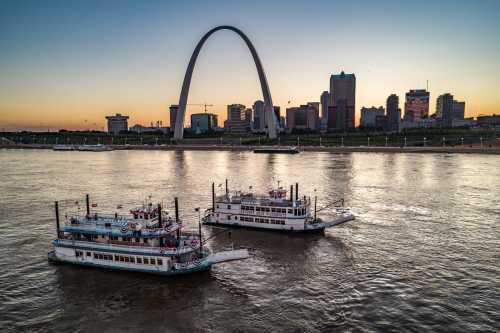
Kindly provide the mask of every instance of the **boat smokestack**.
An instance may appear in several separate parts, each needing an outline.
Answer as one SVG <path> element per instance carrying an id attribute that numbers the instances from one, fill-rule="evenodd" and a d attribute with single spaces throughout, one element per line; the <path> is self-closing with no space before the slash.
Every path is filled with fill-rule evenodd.
<path id="1" fill-rule="evenodd" d="M 60 225 L 59 212 L 58 201 L 55 201 L 55 213 L 56 221 L 57 239 L 61 238 L 60 237 Z"/>
<path id="2" fill-rule="evenodd" d="M 296 200 L 299 200 L 298 190 L 299 186 L 297 182 L 296 184 L 295 191 L 295 196 Z"/>
<path id="3" fill-rule="evenodd" d="M 215 184 L 213 181 L 212 186 L 212 211 L 215 212 Z"/>
<path id="4" fill-rule="evenodd" d="M 179 215 L 178 202 L 178 198 L 176 197 L 174 198 L 175 212 L 175 221 L 178 222 L 179 220 Z"/>
<path id="5" fill-rule="evenodd" d="M 199 243 L 199 248 L 200 258 L 202 255 L 203 251 L 202 234 L 201 221 L 199 220 L 198 226 L 199 230 L 199 239 L 200 245 Z"/>
<path id="6" fill-rule="evenodd" d="M 161 230 L 162 227 L 162 208 L 160 202 L 158 205 L 158 225 Z M 164 247 L 164 238 L 160 236 L 159 241 L 159 243 L 160 247 Z"/>
<path id="7" fill-rule="evenodd" d="M 161 204 L 158 204 L 158 222 L 159 228 L 162 228 L 162 209 Z"/>
<path id="8" fill-rule="evenodd" d="M 86 205 L 87 217 L 91 216 L 90 215 L 90 201 L 89 194 L 86 194 Z"/>
<path id="9" fill-rule="evenodd" d="M 291 185 L 290 188 L 290 200 L 293 204 L 293 185 Z"/>

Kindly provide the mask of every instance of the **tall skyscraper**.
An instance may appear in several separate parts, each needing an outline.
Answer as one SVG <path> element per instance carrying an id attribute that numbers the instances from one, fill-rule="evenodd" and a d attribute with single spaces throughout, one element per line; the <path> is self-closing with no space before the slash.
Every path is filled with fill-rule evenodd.
<path id="1" fill-rule="evenodd" d="M 111 134 L 115 135 L 119 134 L 122 131 L 127 131 L 128 129 L 128 121 L 129 117 L 128 116 L 124 116 L 119 113 L 118 113 L 114 116 L 106 116 L 108 128 L 108 133 L 113 133 Z"/>
<path id="2" fill-rule="evenodd" d="M 424 89 L 417 89 L 415 90 L 411 90 L 406 93 L 405 110 L 404 117 L 405 121 L 413 122 L 417 122 L 423 119 L 428 117 L 429 113 L 429 92 Z"/>
<path id="3" fill-rule="evenodd" d="M 249 132 L 251 129 L 251 109 L 246 109 L 245 105 L 239 104 L 232 104 L 227 106 L 227 119 L 225 123 L 225 130 L 231 133 L 236 133 L 241 134 Z"/>
<path id="4" fill-rule="evenodd" d="M 463 120 L 465 117 L 465 102 L 463 101 L 458 101 L 454 100 L 453 103 L 453 115 L 454 119 L 458 119 Z"/>
<path id="5" fill-rule="evenodd" d="M 306 105 L 302 105 L 299 107 L 286 108 L 286 126 L 288 133 L 295 129 L 300 130 L 310 130 L 312 131 L 317 130 L 319 121 L 319 112 L 318 108 L 313 104 L 315 103 L 311 103 Z"/>
<path id="6" fill-rule="evenodd" d="M 170 132 L 173 133 L 175 129 L 176 119 L 179 107 L 179 105 L 171 105 L 169 109 L 170 113 Z"/>
<path id="7" fill-rule="evenodd" d="M 366 107 L 362 107 L 361 110 L 361 117 L 360 126 L 364 128 L 375 128 L 380 127 L 378 123 L 377 122 L 377 118 L 380 117 L 384 117 L 385 115 L 385 111 L 384 107 L 380 106 L 381 107 L 375 107 L 373 106 L 368 108 Z"/>
<path id="8" fill-rule="evenodd" d="M 436 117 L 441 119 L 441 123 L 443 127 L 452 127 L 453 113 L 453 95 L 448 93 L 440 95 L 437 99 L 436 106 Z"/>
<path id="9" fill-rule="evenodd" d="M 327 124 L 328 114 L 328 108 L 330 101 L 330 93 L 327 91 L 323 91 L 320 97 L 321 109 L 321 117 Z"/>
<path id="10" fill-rule="evenodd" d="M 258 100 L 253 104 L 254 124 L 254 130 L 259 131 L 265 131 L 266 126 L 266 122 L 264 111 L 264 102 L 260 100 Z"/>
<path id="11" fill-rule="evenodd" d="M 280 121 L 281 117 L 281 115 L 280 106 L 273 106 L 275 117 L 276 115 L 276 119 L 278 123 L 277 124 L 278 128 L 282 128 L 282 125 Z"/>
<path id="12" fill-rule="evenodd" d="M 330 92 L 332 105 L 328 105 L 328 128 L 331 129 L 344 130 L 353 129 L 355 126 L 355 95 L 356 79 L 354 74 L 347 74 L 343 71 L 337 75 L 331 75 L 330 80 Z"/>
<path id="13" fill-rule="evenodd" d="M 440 95 L 437 99 L 436 104 L 436 118 L 440 119 L 442 127 L 453 127 L 453 120 L 464 120 L 465 108 L 465 102 L 460 102 L 455 100 L 453 95 L 449 93 Z"/>
<path id="14" fill-rule="evenodd" d="M 191 114 L 191 131 L 195 133 L 205 133 L 210 131 L 214 129 L 213 128 L 217 126 L 217 115 L 209 113 L 199 113 L 195 114 Z"/>
<path id="15" fill-rule="evenodd" d="M 400 127 L 401 117 L 401 110 L 399 107 L 399 97 L 395 94 L 391 94 L 387 99 L 386 103 L 387 119 L 387 129 L 390 131 L 399 131 Z"/>

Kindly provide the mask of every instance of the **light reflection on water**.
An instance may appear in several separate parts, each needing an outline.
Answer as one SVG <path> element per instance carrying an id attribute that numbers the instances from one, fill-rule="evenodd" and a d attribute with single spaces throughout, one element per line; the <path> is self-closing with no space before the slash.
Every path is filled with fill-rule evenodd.
<path id="1" fill-rule="evenodd" d="M 62 152 L 27 150 L 2 150 L 0 154 L 0 268 L 0 331 L 61 331 L 163 330 L 168 331 L 304 331 L 321 332 L 333 330 L 389 331 L 494 331 L 499 330 L 500 222 L 500 156 L 441 154 L 302 153 L 297 155 L 270 155 L 242 152 L 164 151 Z M 123 212 L 149 195 L 172 206 L 173 196 L 179 196 L 182 216 L 192 230 L 196 228 L 197 218 L 194 207 L 208 208 L 211 203 L 211 181 L 222 185 L 227 177 L 232 190 L 253 188 L 262 191 L 269 189 L 278 179 L 286 189 L 297 181 L 301 195 L 313 196 L 316 188 L 319 207 L 342 196 L 357 215 L 358 221 L 325 231 L 325 235 L 293 236 L 256 231 L 234 230 L 231 237 L 218 237 L 210 244 L 215 249 L 232 243 L 257 249 L 256 256 L 248 260 L 215 266 L 211 272 L 170 279 L 140 274 L 122 273 L 75 267 L 49 265 L 45 257 L 54 234 L 53 201 L 67 199 L 83 201 L 86 192 L 98 205 L 98 210 L 114 213 L 117 203 L 124 206 Z M 206 235 L 213 229 L 203 228 Z"/>

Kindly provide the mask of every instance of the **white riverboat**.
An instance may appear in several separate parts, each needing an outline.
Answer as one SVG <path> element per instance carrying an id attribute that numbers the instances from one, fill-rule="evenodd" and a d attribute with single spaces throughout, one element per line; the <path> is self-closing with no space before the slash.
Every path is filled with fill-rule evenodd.
<path id="1" fill-rule="evenodd" d="M 92 145 L 88 145 L 84 144 L 86 145 L 81 145 L 77 147 L 77 150 L 80 151 L 87 151 L 96 152 L 109 151 L 113 150 L 113 148 L 109 146 L 101 144 Z"/>
<path id="2" fill-rule="evenodd" d="M 53 250 L 48 253 L 49 261 L 57 263 L 64 263 L 103 268 L 168 275 L 174 275 L 209 270 L 212 265 L 223 262 L 248 258 L 250 253 L 245 249 L 224 251 L 213 254 L 204 246 L 201 235 L 201 223 L 199 229 L 199 233 L 182 233 L 183 226 L 178 216 L 177 197 L 175 201 L 175 218 L 170 218 L 160 205 L 156 206 L 150 202 L 130 211 L 130 216 L 122 217 L 117 214 L 113 216 L 103 216 L 90 211 L 89 200 L 87 194 L 87 210 L 84 216 L 77 215 L 66 218 L 66 222 L 61 227 L 60 223 L 58 203 L 55 203 L 57 231 L 57 239 L 53 241 Z"/>
<path id="3" fill-rule="evenodd" d="M 316 210 L 316 197 L 314 197 L 314 207 L 312 208 L 312 199 L 305 196 L 299 197 L 297 183 L 295 189 L 295 198 L 293 194 L 293 184 L 290 189 L 290 196 L 287 198 L 287 191 L 280 186 L 269 191 L 268 195 L 259 195 L 252 192 L 245 192 L 238 191 L 231 193 L 229 192 L 226 179 L 226 194 L 217 196 L 215 192 L 215 183 L 212 184 L 212 208 L 207 210 L 203 219 L 203 223 L 208 225 L 242 227 L 289 232 L 317 232 L 355 219 L 354 215 L 343 204 L 343 199 L 333 202 L 328 206 L 331 212 L 328 219 L 318 218 L 317 213 L 327 207 Z"/>
<path id="4" fill-rule="evenodd" d="M 75 146 L 71 145 L 63 144 L 57 144 L 53 146 L 53 150 L 56 151 L 71 151 L 75 150 Z"/>

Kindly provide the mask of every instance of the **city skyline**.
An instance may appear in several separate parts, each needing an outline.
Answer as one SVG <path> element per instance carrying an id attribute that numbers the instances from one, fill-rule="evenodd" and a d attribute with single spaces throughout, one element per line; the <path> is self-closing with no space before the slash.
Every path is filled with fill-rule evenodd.
<path id="1" fill-rule="evenodd" d="M 419 5 L 428 11 L 417 28 L 410 20 L 412 5 L 387 0 L 376 4 L 361 2 L 352 5 L 316 1 L 311 3 L 289 2 L 287 6 L 258 2 L 254 5 L 217 2 L 211 5 L 190 2 L 185 4 L 114 2 L 88 2 L 58 3 L 49 9 L 36 2 L 1 4 L 0 42 L 3 50 L 0 61 L 0 128 L 53 129 L 59 128 L 80 129 L 105 126 L 104 116 L 119 113 L 130 115 L 130 123 L 147 124 L 158 118 L 169 124 L 169 105 L 178 103 L 184 71 L 194 46 L 207 30 L 221 24 L 233 24 L 247 34 L 257 49 L 266 72 L 274 103 L 282 109 L 320 100 L 321 92 L 328 90 L 330 75 L 343 72 L 356 74 L 356 124 L 359 124 L 360 110 L 362 106 L 384 105 L 388 96 L 395 92 L 402 100 L 410 89 L 425 89 L 429 80 L 430 114 L 434 113 L 434 105 L 438 96 L 449 92 L 466 102 L 466 117 L 498 112 L 500 101 L 496 79 L 500 74 L 498 33 L 500 25 L 500 5 L 492 0 L 476 4 L 449 1 L 437 5 L 424 1 Z M 195 69 L 188 103 L 204 103 L 215 104 L 208 112 L 217 114 L 221 123 L 226 119 L 226 106 L 235 103 L 251 105 L 262 97 L 254 65 L 243 41 L 229 32 L 220 32 L 207 41 Z M 305 12 L 317 18 L 316 23 L 307 27 L 293 24 Z M 203 112 L 203 108 L 191 106 L 187 109 L 186 120 L 193 113 Z"/>

